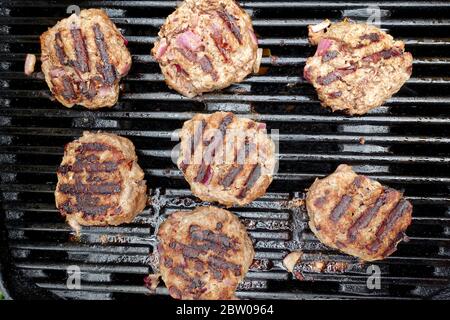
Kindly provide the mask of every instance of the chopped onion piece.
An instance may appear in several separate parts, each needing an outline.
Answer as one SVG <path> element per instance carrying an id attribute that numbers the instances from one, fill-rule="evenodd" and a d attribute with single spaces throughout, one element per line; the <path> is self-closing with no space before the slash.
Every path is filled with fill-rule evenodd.
<path id="1" fill-rule="evenodd" d="M 24 68 L 24 73 L 29 76 L 34 72 L 35 65 L 36 61 L 36 56 L 33 54 L 27 54 L 26 56 Z"/>
<path id="2" fill-rule="evenodd" d="M 262 60 L 263 50 L 262 48 L 258 48 L 255 62 L 253 66 L 253 71 L 254 73 L 258 73 L 260 68 L 261 62 Z"/>
<path id="3" fill-rule="evenodd" d="M 315 25 L 312 25 L 311 27 L 311 31 L 315 33 L 325 29 L 331 24 L 330 20 L 327 19 Z"/>

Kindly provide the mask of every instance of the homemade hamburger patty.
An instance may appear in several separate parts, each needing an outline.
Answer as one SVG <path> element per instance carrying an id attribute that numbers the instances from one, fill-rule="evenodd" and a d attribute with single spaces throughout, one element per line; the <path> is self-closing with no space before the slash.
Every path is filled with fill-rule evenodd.
<path id="1" fill-rule="evenodd" d="M 137 163 L 137 159 L 134 146 L 130 140 L 110 133 L 96 133 L 84 132 L 82 137 L 66 145 L 63 160 L 57 171 L 58 181 L 55 193 L 56 205 L 59 210 L 66 218 L 70 225 L 75 228 L 79 225 L 117 225 L 130 222 L 144 209 L 147 199 L 144 173 Z"/>
<path id="2" fill-rule="evenodd" d="M 367 261 L 384 259 L 395 251 L 397 245 L 405 236 L 404 232 L 411 222 L 412 206 L 399 191 L 383 186 L 379 183 L 364 176 L 358 175 L 347 165 L 340 165 L 334 173 L 323 179 L 317 179 L 309 189 L 306 199 L 307 210 L 310 218 L 309 226 L 316 236 L 326 245 Z"/>
<path id="3" fill-rule="evenodd" d="M 253 30 L 251 19 L 233 0 L 185 0 L 166 20 L 159 33 L 159 38 L 155 43 L 152 54 L 159 63 L 167 84 L 173 89 L 188 97 L 193 97 L 202 93 L 224 88 L 233 83 L 241 82 L 249 73 L 258 71 L 262 53 L 258 48 L 257 40 Z"/>
<path id="4" fill-rule="evenodd" d="M 276 163 L 274 143 L 267 134 L 265 124 L 244 118 L 239 118 L 230 112 L 217 112 L 212 114 L 197 114 L 190 120 L 185 122 L 180 133 L 181 145 L 179 156 L 177 163 L 191 187 L 192 193 L 204 201 L 218 202 L 227 206 L 237 205 L 242 206 L 263 195 L 270 184 L 272 180 Z"/>
<path id="5" fill-rule="evenodd" d="M 61 21 L 40 36 L 42 68 L 47 83 L 55 98 L 65 106 L 71 108 L 75 103 L 90 109 L 94 109 L 113 106 L 117 102 L 119 91 L 119 79 L 127 74 L 131 65 L 131 56 L 125 45 L 126 41 L 116 27 L 103 10 L 97 9 L 89 9 L 80 11 L 80 17 L 75 14 Z"/>
<path id="6" fill-rule="evenodd" d="M 192 211 L 181 211 L 173 213 L 159 226 L 158 237 L 159 241 L 158 250 L 160 257 L 160 272 L 163 280 L 173 298 L 180 299 L 235 299 L 235 291 L 237 286 L 244 278 L 254 258 L 254 252 L 251 240 L 248 235 L 244 226 L 235 215 L 226 210 L 209 206 L 211 207 L 199 207 Z"/>
<path id="7" fill-rule="evenodd" d="M 308 58 L 304 70 L 304 76 L 315 88 L 323 106 L 330 107 L 333 111 L 340 110 L 351 115 L 361 115 L 381 105 L 401 88 L 411 75 L 413 58 L 410 53 L 404 51 L 404 42 L 395 40 L 391 36 L 372 25 L 345 21 L 329 25 L 329 21 L 325 21 L 317 26 L 309 26 L 309 39 L 312 45 L 318 45 L 316 53 L 313 57 Z"/>

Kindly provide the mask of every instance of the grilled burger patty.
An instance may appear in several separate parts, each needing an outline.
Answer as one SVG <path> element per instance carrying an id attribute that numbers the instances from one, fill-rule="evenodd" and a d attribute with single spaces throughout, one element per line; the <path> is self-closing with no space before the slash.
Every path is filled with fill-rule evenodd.
<path id="1" fill-rule="evenodd" d="M 155 43 L 152 54 L 159 63 L 167 84 L 173 89 L 188 97 L 193 97 L 202 93 L 224 88 L 233 83 L 240 82 L 253 70 L 258 71 L 262 50 L 258 51 L 258 45 L 253 29 L 251 20 L 247 13 L 240 8 L 234 0 L 185 0 L 166 20 L 159 33 L 159 38 Z"/>
<path id="2" fill-rule="evenodd" d="M 317 26 L 309 26 L 309 37 L 311 44 L 318 45 L 316 53 L 313 57 L 308 58 L 304 70 L 304 76 L 315 88 L 323 106 L 330 107 L 333 111 L 340 110 L 351 115 L 361 115 L 381 105 L 401 88 L 411 75 L 413 58 L 410 53 L 404 51 L 404 42 L 395 40 L 391 36 L 372 25 L 345 21 L 329 25 L 329 21 L 325 21 Z"/>
<path id="3" fill-rule="evenodd" d="M 96 133 L 84 132 L 82 137 L 66 145 L 63 160 L 57 171 L 58 181 L 55 193 L 56 205 L 59 210 L 66 218 L 70 225 L 75 228 L 79 225 L 117 225 L 130 222 L 144 209 L 147 199 L 144 173 L 137 163 L 137 159 L 134 146 L 130 140 L 110 133 Z"/>
<path id="4" fill-rule="evenodd" d="M 119 79 L 127 74 L 131 65 L 131 56 L 125 45 L 125 40 L 119 31 L 103 10 L 97 9 L 81 10 L 79 17 L 75 14 L 61 21 L 40 36 L 42 68 L 47 83 L 55 98 L 65 106 L 71 108 L 75 103 L 90 109 L 94 109 L 113 106 L 117 102 L 119 91 Z"/>
<path id="5" fill-rule="evenodd" d="M 235 215 L 226 210 L 214 207 L 199 207 L 189 212 L 181 211 L 171 214 L 169 218 L 160 225 L 158 233 L 159 244 L 158 249 L 160 257 L 160 270 L 161 276 L 171 296 L 177 299 L 235 299 L 235 291 L 237 286 L 244 278 L 254 258 L 254 252 L 251 240 L 248 235 L 244 226 Z"/>
<path id="6" fill-rule="evenodd" d="M 317 179 L 309 189 L 306 199 L 306 205 L 310 220 L 309 225 L 314 234 L 326 245 L 367 261 L 384 259 L 395 251 L 397 245 L 405 236 L 404 232 L 411 222 L 412 206 L 402 195 L 399 191 L 383 186 L 379 183 L 364 176 L 358 175 L 347 165 L 340 165 L 334 173 L 323 179 Z"/>
<path id="7" fill-rule="evenodd" d="M 192 193 L 204 201 L 218 202 L 227 206 L 237 205 L 242 206 L 263 195 L 271 182 L 276 163 L 274 143 L 267 134 L 265 124 L 248 119 L 236 117 L 232 112 L 218 112 L 211 114 L 197 114 L 190 120 L 185 122 L 180 133 L 181 145 L 179 156 L 177 163 L 191 187 Z"/>

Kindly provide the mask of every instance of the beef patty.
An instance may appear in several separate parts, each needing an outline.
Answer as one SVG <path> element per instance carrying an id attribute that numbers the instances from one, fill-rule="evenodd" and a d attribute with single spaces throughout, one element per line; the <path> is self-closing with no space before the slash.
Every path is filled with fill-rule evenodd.
<path id="1" fill-rule="evenodd" d="M 103 10 L 97 9 L 81 10 L 79 16 L 74 14 L 67 18 L 60 21 L 54 26 L 40 36 L 42 68 L 47 83 L 55 98 L 65 106 L 69 108 L 76 104 L 78 104 L 90 109 L 95 109 L 113 106 L 117 101 L 119 93 L 119 79 L 127 74 L 131 66 L 131 56 L 125 45 L 126 41 L 116 27 Z"/>
<path id="2" fill-rule="evenodd" d="M 399 191 L 383 186 L 379 183 L 362 175 L 357 175 L 349 165 L 340 165 L 334 173 L 323 179 L 317 179 L 309 189 L 306 199 L 307 210 L 310 220 L 309 225 L 314 234 L 326 245 L 367 261 L 384 259 L 395 251 L 398 243 L 405 238 L 405 231 L 411 222 L 412 206 Z"/>
<path id="3" fill-rule="evenodd" d="M 227 206 L 237 205 L 242 206 L 251 202 L 265 193 L 273 178 L 273 174 L 276 166 L 275 145 L 267 134 L 265 124 L 244 118 L 239 118 L 230 112 L 218 112 L 211 114 L 198 114 L 184 124 L 180 133 L 181 147 L 177 163 L 191 187 L 192 193 L 204 201 L 218 202 Z"/>
<path id="4" fill-rule="evenodd" d="M 307 59 L 304 71 L 304 76 L 315 88 L 323 106 L 329 107 L 334 111 L 339 110 L 351 115 L 361 115 L 381 105 L 401 88 L 411 75 L 413 58 L 410 53 L 404 51 L 404 42 L 394 40 L 391 36 L 372 25 L 345 21 L 329 25 L 329 21 L 325 21 L 317 26 L 309 26 L 309 38 L 311 43 L 318 46 L 315 55 Z"/>
<path id="5" fill-rule="evenodd" d="M 173 89 L 188 97 L 193 97 L 202 93 L 224 88 L 233 83 L 240 82 L 252 71 L 257 72 L 261 60 L 262 50 L 258 50 L 257 40 L 254 33 L 251 20 L 247 13 L 238 6 L 234 0 L 185 0 L 166 20 L 159 33 L 159 38 L 155 43 L 152 54 L 159 63 L 167 84 Z"/>
<path id="6" fill-rule="evenodd" d="M 159 226 L 158 237 L 159 241 L 158 250 L 160 257 L 160 270 L 161 276 L 172 297 L 178 299 L 234 299 L 237 286 L 244 278 L 254 258 L 254 252 L 251 240 L 248 235 L 244 226 L 235 215 L 226 210 L 214 207 L 199 207 L 189 212 L 181 211 L 173 213 Z"/>
<path id="7" fill-rule="evenodd" d="M 77 229 L 79 225 L 117 225 L 130 222 L 144 209 L 147 199 L 144 173 L 137 163 L 137 158 L 134 146 L 130 140 L 110 133 L 96 133 L 84 132 L 82 137 L 66 145 L 63 159 L 57 171 L 58 181 L 55 193 L 56 205 L 71 226 Z"/>

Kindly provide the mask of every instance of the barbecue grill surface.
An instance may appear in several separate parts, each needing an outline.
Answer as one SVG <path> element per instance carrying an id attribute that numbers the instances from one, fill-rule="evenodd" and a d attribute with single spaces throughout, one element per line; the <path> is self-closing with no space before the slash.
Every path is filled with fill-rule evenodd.
<path id="1" fill-rule="evenodd" d="M 104 8 L 128 40 L 134 63 L 123 83 L 123 91 L 116 106 L 112 110 L 91 112 L 79 107 L 68 110 L 52 100 L 41 71 L 27 78 L 22 71 L 26 53 L 40 54 L 39 35 L 67 15 L 66 8 L 74 1 L 1 1 L 0 18 L 0 191 L 1 200 L 0 231 L 2 276 L 13 298 L 142 299 L 167 298 L 167 290 L 161 285 L 153 296 L 144 285 L 144 277 L 152 271 L 155 228 L 164 217 L 176 210 L 193 208 L 200 203 L 190 193 L 181 173 L 170 159 L 171 151 L 178 141 L 171 141 L 171 133 L 197 112 L 231 111 L 267 123 L 269 129 L 280 129 L 280 169 L 266 195 L 245 207 L 232 209 L 245 223 L 254 242 L 256 261 L 237 294 L 242 298 L 301 299 L 380 298 L 448 298 L 450 267 L 450 23 L 450 3 L 424 1 L 382 2 L 242 1 L 242 5 L 252 16 L 261 47 L 266 48 L 260 74 L 220 92 L 189 100 L 168 89 L 157 65 L 150 55 L 152 44 L 165 17 L 174 10 L 175 1 L 83 1 L 83 8 L 93 7 Z M 338 20 L 345 16 L 366 20 L 366 7 L 374 4 L 381 6 L 381 26 L 396 38 L 405 40 L 407 50 L 414 55 L 413 75 L 400 92 L 381 107 L 361 117 L 348 117 L 321 109 L 313 88 L 301 76 L 305 59 L 316 51 L 307 42 L 307 25 L 327 18 Z M 382 270 L 380 290 L 369 290 L 366 285 L 366 265 L 361 265 L 356 259 L 325 247 L 313 235 L 307 225 L 307 217 L 304 207 L 295 205 L 304 197 L 304 191 L 316 178 L 332 173 L 340 162 L 350 164 L 357 171 L 404 192 L 414 206 L 413 223 L 407 231 L 411 241 L 399 245 L 398 251 L 385 260 L 375 263 Z M 129 137 L 136 146 L 140 164 L 145 171 L 153 203 L 130 224 L 116 227 L 87 227 L 77 239 L 55 208 L 53 191 L 56 183 L 56 169 L 62 158 L 64 144 L 80 136 L 83 130 L 103 130 Z M 348 262 L 351 269 L 344 273 L 329 271 L 318 273 L 305 270 L 303 281 L 296 280 L 282 268 L 282 260 L 289 251 L 303 249 L 305 259 Z M 68 290 L 66 286 L 67 266 L 77 265 L 81 268 L 82 290 Z"/>

